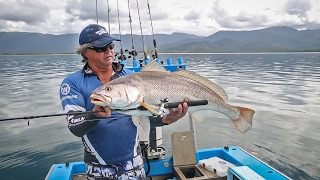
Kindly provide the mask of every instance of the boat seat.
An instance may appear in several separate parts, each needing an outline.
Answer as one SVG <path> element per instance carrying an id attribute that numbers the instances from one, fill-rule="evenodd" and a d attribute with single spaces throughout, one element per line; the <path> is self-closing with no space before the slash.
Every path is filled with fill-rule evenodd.
<path id="1" fill-rule="evenodd" d="M 171 138 L 172 145 L 173 167 L 173 174 L 177 179 L 186 180 L 195 180 L 204 179 L 202 180 L 211 179 L 215 179 L 217 180 L 221 178 L 221 177 L 214 173 L 210 171 L 205 170 L 201 167 L 196 164 L 196 151 L 195 144 L 194 135 L 192 131 L 186 131 L 182 132 L 176 132 L 172 133 Z"/>

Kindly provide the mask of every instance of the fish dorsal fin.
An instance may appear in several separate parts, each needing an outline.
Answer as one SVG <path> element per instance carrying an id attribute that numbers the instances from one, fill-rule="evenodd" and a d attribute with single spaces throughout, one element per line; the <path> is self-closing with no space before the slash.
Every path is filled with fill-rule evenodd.
<path id="1" fill-rule="evenodd" d="M 142 71 L 156 71 L 167 72 L 165 68 L 156 61 L 156 60 L 157 59 L 153 60 L 146 65 L 140 70 Z"/>
<path id="2" fill-rule="evenodd" d="M 206 78 L 191 71 L 184 70 L 180 70 L 172 73 L 182 76 L 197 82 L 207 87 L 212 90 L 217 94 L 224 100 L 226 101 L 228 98 L 228 97 L 225 91 L 219 86 Z"/>

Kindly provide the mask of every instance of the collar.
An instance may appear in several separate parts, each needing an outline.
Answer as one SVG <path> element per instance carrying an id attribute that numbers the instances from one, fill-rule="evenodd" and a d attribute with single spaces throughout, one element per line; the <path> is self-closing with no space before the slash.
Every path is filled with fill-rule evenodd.
<path id="1" fill-rule="evenodd" d="M 113 62 L 112 65 L 112 66 L 114 73 L 112 74 L 116 74 L 122 71 L 124 66 L 124 65 L 117 62 Z M 82 73 L 90 75 L 88 74 L 94 74 L 88 64 L 89 63 L 86 63 L 83 68 L 82 71 Z"/>

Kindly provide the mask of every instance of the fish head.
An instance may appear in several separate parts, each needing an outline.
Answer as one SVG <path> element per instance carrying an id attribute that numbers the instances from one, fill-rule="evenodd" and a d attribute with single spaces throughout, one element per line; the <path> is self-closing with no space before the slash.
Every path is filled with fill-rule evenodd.
<path id="1" fill-rule="evenodd" d="M 91 97 L 91 102 L 94 104 L 101 106 L 107 106 L 111 109 L 121 109 L 125 110 L 135 108 L 141 106 L 143 100 L 143 96 L 142 95 L 138 88 L 125 84 L 105 84 L 95 89 L 92 93 L 90 97 Z"/>

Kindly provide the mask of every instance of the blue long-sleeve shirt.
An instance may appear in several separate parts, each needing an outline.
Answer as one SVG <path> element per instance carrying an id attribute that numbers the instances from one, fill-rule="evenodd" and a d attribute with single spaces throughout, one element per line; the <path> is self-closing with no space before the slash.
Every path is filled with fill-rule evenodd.
<path id="1" fill-rule="evenodd" d="M 108 119 L 94 116 L 94 114 L 89 114 L 71 115 L 67 116 L 68 127 L 73 134 L 81 138 L 85 148 L 84 162 L 95 162 L 103 165 L 108 164 L 116 164 L 125 162 L 131 159 L 137 155 L 139 147 L 139 143 L 137 127 L 132 122 L 131 116 L 125 115 L 113 111 L 111 117 Z M 74 111 L 79 112 L 92 111 L 95 105 L 91 102 L 90 96 L 93 90 L 102 85 L 102 83 L 96 75 L 91 70 L 87 63 L 83 69 L 69 75 L 62 81 L 60 89 L 60 97 L 63 109 L 65 113 Z M 113 63 L 113 67 L 114 73 L 111 80 L 120 76 L 124 76 L 133 72 L 124 68 L 120 63 Z M 151 126 L 158 126 L 165 125 L 161 122 L 161 118 L 151 118 Z"/>

